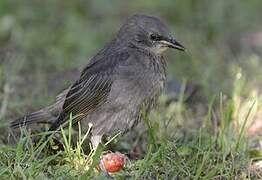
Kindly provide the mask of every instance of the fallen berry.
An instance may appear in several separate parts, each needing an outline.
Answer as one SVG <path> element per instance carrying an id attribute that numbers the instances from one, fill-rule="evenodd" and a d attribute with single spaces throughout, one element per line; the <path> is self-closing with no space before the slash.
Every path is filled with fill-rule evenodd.
<path id="1" fill-rule="evenodd" d="M 114 153 L 110 153 L 103 155 L 100 161 L 100 162 L 99 166 L 101 170 L 107 171 L 109 173 L 114 173 L 119 171 L 123 169 L 125 162 L 125 160 L 124 155 L 118 152 Z"/>

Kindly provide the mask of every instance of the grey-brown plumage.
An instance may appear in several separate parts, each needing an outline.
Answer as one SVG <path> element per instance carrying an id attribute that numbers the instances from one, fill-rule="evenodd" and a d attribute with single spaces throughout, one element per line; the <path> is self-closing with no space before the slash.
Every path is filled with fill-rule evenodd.
<path id="1" fill-rule="evenodd" d="M 109 135 L 121 131 L 129 130 L 141 117 L 141 110 L 150 111 L 154 105 L 165 83 L 166 71 L 166 62 L 162 56 L 161 53 L 169 47 L 184 50 L 184 47 L 175 40 L 171 35 L 167 27 L 158 18 L 140 14 L 129 17 L 120 29 L 116 37 L 95 56 L 91 60 L 88 65 L 84 68 L 78 80 L 71 86 L 60 94 L 53 105 L 30 114 L 11 123 L 11 127 L 15 128 L 27 124 L 45 122 L 51 124 L 50 130 L 56 130 L 68 121 L 70 113 L 77 117 L 74 122 L 80 121 L 84 131 L 87 129 L 89 123 L 93 123 L 92 132 L 92 144 L 96 147 L 100 141 L 103 135 Z"/>

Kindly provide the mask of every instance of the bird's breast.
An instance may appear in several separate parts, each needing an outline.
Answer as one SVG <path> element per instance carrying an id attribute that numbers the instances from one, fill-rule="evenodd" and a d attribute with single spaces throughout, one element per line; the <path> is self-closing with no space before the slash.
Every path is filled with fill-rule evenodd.
<path id="1" fill-rule="evenodd" d="M 161 92 L 165 85 L 166 77 L 166 65 L 165 61 L 162 56 L 157 56 L 149 54 L 142 53 L 133 53 L 132 58 L 118 66 L 118 73 L 115 79 L 110 93 L 110 97 L 112 100 L 122 104 L 125 106 L 138 107 L 145 102 L 155 101 Z"/>

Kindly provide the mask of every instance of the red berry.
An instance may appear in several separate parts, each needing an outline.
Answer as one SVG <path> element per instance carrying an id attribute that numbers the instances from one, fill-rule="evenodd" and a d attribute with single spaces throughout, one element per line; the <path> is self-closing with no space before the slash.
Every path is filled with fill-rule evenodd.
<path id="1" fill-rule="evenodd" d="M 115 152 L 117 153 L 109 153 L 105 155 L 102 156 L 100 163 L 100 165 L 99 165 L 101 169 L 105 170 L 110 173 L 118 172 L 119 171 L 123 169 L 125 162 L 124 154 L 123 156 L 121 153 Z"/>

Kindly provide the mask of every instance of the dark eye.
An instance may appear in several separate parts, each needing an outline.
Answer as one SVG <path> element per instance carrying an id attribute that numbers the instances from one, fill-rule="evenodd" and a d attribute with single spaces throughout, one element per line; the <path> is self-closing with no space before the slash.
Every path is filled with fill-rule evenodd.
<path id="1" fill-rule="evenodd" d="M 153 33 L 151 34 L 150 35 L 150 39 L 154 41 L 156 41 L 158 39 L 158 35 Z"/>

